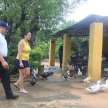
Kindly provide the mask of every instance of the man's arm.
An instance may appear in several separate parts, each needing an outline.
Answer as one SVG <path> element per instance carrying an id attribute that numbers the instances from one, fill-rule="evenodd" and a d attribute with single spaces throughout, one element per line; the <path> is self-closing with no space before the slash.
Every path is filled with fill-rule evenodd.
<path id="1" fill-rule="evenodd" d="M 4 59 L 0 51 L 0 60 L 4 69 L 9 69 L 9 65 L 8 64 Z"/>

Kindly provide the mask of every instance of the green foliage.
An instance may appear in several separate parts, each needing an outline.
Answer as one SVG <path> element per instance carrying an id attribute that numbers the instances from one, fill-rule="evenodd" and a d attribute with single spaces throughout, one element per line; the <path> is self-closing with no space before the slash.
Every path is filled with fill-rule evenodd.
<path id="1" fill-rule="evenodd" d="M 31 51 L 34 53 L 40 52 L 39 53 L 43 56 L 41 57 L 48 58 L 49 58 L 49 45 L 50 47 L 49 41 L 51 40 L 45 40 L 46 42 L 44 42 L 39 39 L 37 39 L 36 43 L 36 47 Z M 48 41 L 49 42 L 47 42 L 47 41 Z"/>
<path id="2" fill-rule="evenodd" d="M 58 50 L 61 45 L 63 45 L 63 39 L 61 38 L 56 38 L 56 42 L 55 53 L 55 58 L 59 58 L 58 54 Z M 75 24 L 75 21 L 73 19 L 72 21 L 70 20 L 68 21 L 66 21 L 62 22 L 62 23 L 59 28 L 59 30 L 65 29 L 66 28 Z M 73 49 L 71 53 L 74 54 L 74 50 Z M 74 43 L 73 40 L 72 43 Z"/>
<path id="3" fill-rule="evenodd" d="M 9 54 L 8 58 L 9 68 L 10 73 L 14 70 L 15 66 L 15 57 L 14 56 L 10 56 Z"/>
<path id="4" fill-rule="evenodd" d="M 78 54 L 81 50 L 85 51 L 83 50 L 87 50 L 88 52 L 88 48 L 86 49 L 83 48 L 83 49 L 80 49 L 80 46 L 81 42 L 86 41 L 86 40 L 89 41 L 89 37 L 82 37 L 84 38 L 80 37 L 72 37 L 71 43 L 72 41 L 71 48 L 71 55 Z M 67 21 L 62 22 L 61 26 L 60 24 L 59 30 L 61 30 L 73 25 L 76 23 L 73 19 L 72 21 L 71 20 Z M 59 57 L 57 56 L 58 54 L 58 50 L 61 45 L 62 45 L 63 41 L 61 38 L 57 38 L 56 41 L 56 48 L 55 52 L 56 56 L 55 54 L 56 57 L 55 58 Z"/>
<path id="5" fill-rule="evenodd" d="M 38 53 L 39 52 L 42 56 L 43 58 L 44 53 L 40 47 L 36 47 L 30 52 L 34 53 Z"/>
<path id="6" fill-rule="evenodd" d="M 41 61 L 42 58 L 40 53 L 36 53 L 32 52 L 30 54 L 30 58 L 34 59 L 32 60 L 35 61 Z"/>
<path id="7" fill-rule="evenodd" d="M 18 73 L 14 75 L 13 74 L 10 76 L 14 78 L 19 76 L 19 73 Z"/>
<path id="8" fill-rule="evenodd" d="M 58 54 L 58 50 L 61 45 L 63 45 L 63 41 L 62 38 L 56 38 L 56 42 L 55 53 L 55 58 L 58 59 L 59 58 Z"/>
<path id="9" fill-rule="evenodd" d="M 80 49 L 80 45 L 82 41 L 86 41 L 87 40 L 88 42 L 89 38 L 90 37 L 82 37 L 84 38 L 80 37 L 72 37 L 72 41 L 71 39 L 72 43 L 71 48 L 71 55 L 77 54 L 82 50 L 84 51 L 85 49 Z M 50 45 L 49 42 L 51 40 L 45 40 L 45 42 L 41 42 L 41 41 L 37 36 L 36 41 L 37 39 L 36 44 L 37 47 L 36 47 L 31 51 L 36 52 L 40 52 L 42 55 L 43 56 L 46 54 L 48 54 Z M 55 58 L 58 59 L 59 58 L 58 54 L 58 50 L 61 45 L 63 45 L 63 41 L 62 38 L 56 38 L 56 42 L 55 53 Z M 70 20 L 66 22 L 65 20 L 60 26 L 58 30 L 60 30 L 73 25 L 75 24 L 75 21 L 74 20 L 72 21 L 71 22 Z M 49 58 L 49 54 L 48 56 L 45 58 Z"/>
<path id="10" fill-rule="evenodd" d="M 35 53 L 31 52 L 30 55 L 30 60 L 29 58 L 30 65 L 30 69 L 35 69 L 41 66 L 41 61 L 40 63 L 41 59 L 41 54 L 39 53 Z"/>
<path id="11" fill-rule="evenodd" d="M 41 62 L 37 62 L 37 63 L 34 61 L 33 60 L 31 57 L 29 61 L 30 63 L 30 69 L 35 69 L 41 66 Z"/>
<path id="12" fill-rule="evenodd" d="M 51 34 L 53 34 L 57 29 L 60 21 L 61 23 L 69 13 L 73 13 L 74 9 L 75 9 L 76 5 L 85 0 L 72 0 L 74 1 L 66 0 L 1 0 L 0 3 L 0 17 L 1 17 L 0 21 L 4 21 L 9 23 L 8 24 L 13 28 L 9 31 L 8 36 L 8 40 L 9 44 L 15 42 L 13 43 L 18 43 L 19 38 L 19 34 L 23 31 L 27 30 L 32 32 L 33 37 L 37 36 L 36 35 L 36 32 L 39 37 L 39 38 L 43 39 L 47 38 L 51 38 Z M 35 38 L 33 38 L 32 42 L 33 41 L 35 41 Z"/>
<path id="13" fill-rule="evenodd" d="M 37 35 L 36 40 L 35 46 L 33 50 L 31 51 L 33 52 L 37 52 L 41 53 L 42 57 L 47 58 L 49 58 L 49 51 L 50 43 L 50 39 L 45 39 L 44 42 L 39 38 L 39 35 Z M 65 22 L 67 21 L 63 21 L 61 25 L 59 26 L 58 30 L 56 28 L 55 32 L 57 32 L 59 30 L 63 29 L 70 26 L 74 24 L 76 22 L 73 20 L 71 21 L 70 19 L 69 21 Z M 63 45 L 63 41 L 62 38 L 57 38 L 55 39 L 56 41 L 55 54 L 55 58 L 59 58 L 58 55 L 58 50 L 61 45 Z"/>
<path id="14" fill-rule="evenodd" d="M 8 42 L 9 50 L 12 54 L 12 56 L 17 56 L 13 53 L 17 52 L 17 47 L 18 43 L 21 38 L 19 36 L 21 32 L 26 30 L 31 32 L 32 34 L 31 41 L 31 47 L 34 47 L 33 52 L 37 52 L 41 53 L 42 56 L 47 57 L 48 57 L 49 48 L 49 44 L 48 42 L 51 37 L 52 39 L 52 36 L 51 35 L 55 33 L 57 31 L 63 28 L 65 27 L 60 27 L 58 26 L 61 21 L 62 23 L 69 12 L 72 13 L 76 5 L 83 1 L 87 1 L 85 0 L 71 0 L 73 1 L 67 0 L 1 0 L 0 3 L 0 22 L 6 22 L 12 27 L 6 36 L 7 42 Z M 37 46 L 36 50 L 33 42 L 38 42 L 35 40 L 35 36 L 37 36 L 40 42 L 42 43 Z M 60 46 L 62 41 L 60 42 L 58 38 L 58 42 L 56 50 L 56 54 L 57 56 L 57 51 L 59 46 Z M 10 69 L 13 69 L 13 63 L 10 62 L 12 62 L 9 58 Z M 42 41 L 43 38 L 46 41 L 44 42 L 42 42 Z M 68 24 L 65 26 L 66 28 Z"/>
<path id="15" fill-rule="evenodd" d="M 13 64 L 9 64 L 9 67 L 10 73 L 12 69 L 14 69 L 15 66 Z"/>
<path id="16" fill-rule="evenodd" d="M 76 54 L 75 51 L 72 50 L 71 52 L 71 56 L 75 54 Z"/>
<path id="17" fill-rule="evenodd" d="M 72 20 L 66 21 L 67 20 L 63 21 L 59 28 L 59 30 L 61 30 L 73 25 L 77 22 L 73 20 L 71 21 Z"/>
<path id="18" fill-rule="evenodd" d="M 8 60 L 9 64 L 14 64 L 15 62 L 15 57 L 13 56 L 8 56 Z"/>
<path id="19" fill-rule="evenodd" d="M 72 52 L 71 53 L 72 55 L 77 54 L 81 51 L 83 51 L 87 50 L 88 52 L 88 46 L 87 49 L 83 48 L 84 49 L 80 49 L 80 46 L 81 42 L 86 41 L 90 42 L 89 41 L 89 37 L 82 37 L 84 38 L 80 37 L 72 37 L 72 47 L 71 45 Z"/>
<path id="20" fill-rule="evenodd" d="M 41 54 L 39 53 L 30 53 L 30 60 L 29 58 L 30 65 L 30 69 L 35 69 L 41 66 L 41 61 L 40 63 L 42 56 L 41 58 Z M 17 69 L 16 65 L 15 64 L 15 59 L 17 59 L 13 56 L 9 56 L 11 55 L 10 51 L 8 57 L 9 66 L 9 70 L 12 77 L 16 77 L 20 74 L 16 73 L 17 71 L 18 73 L 18 70 L 16 70 L 16 72 L 12 72 L 15 70 L 13 69 Z M 38 62 L 35 62 L 36 61 Z"/>

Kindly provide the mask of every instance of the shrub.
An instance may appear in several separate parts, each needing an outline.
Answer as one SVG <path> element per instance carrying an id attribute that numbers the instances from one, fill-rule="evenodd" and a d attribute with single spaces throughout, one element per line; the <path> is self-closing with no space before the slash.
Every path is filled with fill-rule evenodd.
<path id="1" fill-rule="evenodd" d="M 15 56 L 10 56 L 11 53 L 9 53 L 8 58 L 9 67 L 9 71 L 12 77 L 18 77 L 19 75 L 18 70 L 15 64 L 15 58 L 16 60 Z"/>
<path id="2" fill-rule="evenodd" d="M 41 43 L 39 46 L 40 47 L 36 47 L 31 51 L 34 53 L 40 53 L 43 58 L 49 58 L 49 45 L 46 44 L 48 43 L 44 44 Z"/>
<path id="3" fill-rule="evenodd" d="M 30 58 L 34 59 L 32 60 L 35 61 L 41 61 L 42 57 L 40 53 L 31 52 L 30 54 Z"/>
<path id="4" fill-rule="evenodd" d="M 39 53 L 31 52 L 30 55 L 30 60 L 29 58 L 30 65 L 30 69 L 35 69 L 41 66 L 41 62 L 40 62 L 42 58 L 41 54 Z M 36 61 L 38 62 L 35 62 Z"/>
<path id="5" fill-rule="evenodd" d="M 35 69 L 41 66 L 41 62 L 40 62 L 42 58 L 40 53 L 30 53 L 30 60 L 29 58 L 30 65 L 30 69 Z M 10 52 L 9 54 L 8 59 L 9 66 L 9 70 L 12 77 L 16 77 L 19 76 L 18 69 L 15 64 L 15 58 L 16 60 L 15 56 L 10 56 Z M 39 62 L 34 62 L 37 61 Z"/>
<path id="6" fill-rule="evenodd" d="M 41 66 L 41 62 L 37 62 L 37 63 L 31 58 L 29 59 L 30 65 L 30 69 L 35 69 Z"/>
<path id="7" fill-rule="evenodd" d="M 15 57 L 13 56 L 8 56 L 9 69 L 9 72 L 12 73 L 15 67 Z"/>

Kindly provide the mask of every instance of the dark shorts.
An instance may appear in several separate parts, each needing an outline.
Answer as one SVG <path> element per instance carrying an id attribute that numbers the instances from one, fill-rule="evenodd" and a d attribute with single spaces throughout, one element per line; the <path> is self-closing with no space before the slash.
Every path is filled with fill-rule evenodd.
<path id="1" fill-rule="evenodd" d="M 19 60 L 17 58 L 15 61 L 16 65 L 18 68 L 19 69 L 24 69 L 28 67 L 30 67 L 29 62 L 24 60 L 22 60 L 22 62 L 24 66 L 25 67 L 20 67 L 19 64 Z"/>

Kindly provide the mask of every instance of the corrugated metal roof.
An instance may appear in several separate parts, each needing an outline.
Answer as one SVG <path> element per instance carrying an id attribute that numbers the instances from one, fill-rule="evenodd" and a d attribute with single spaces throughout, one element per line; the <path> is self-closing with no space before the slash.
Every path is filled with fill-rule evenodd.
<path id="1" fill-rule="evenodd" d="M 75 24 L 69 27 L 64 29 L 57 32 L 53 35 L 55 38 L 58 37 L 62 37 L 64 33 L 65 34 L 66 33 L 70 35 L 68 36 L 75 37 L 89 36 L 89 32 L 90 24 L 94 22 L 102 22 L 104 27 L 102 28 L 106 29 L 106 33 L 108 33 L 108 16 L 103 16 L 92 14 L 88 16 L 83 19 Z"/>

